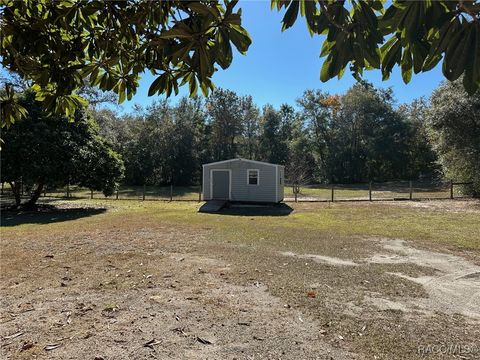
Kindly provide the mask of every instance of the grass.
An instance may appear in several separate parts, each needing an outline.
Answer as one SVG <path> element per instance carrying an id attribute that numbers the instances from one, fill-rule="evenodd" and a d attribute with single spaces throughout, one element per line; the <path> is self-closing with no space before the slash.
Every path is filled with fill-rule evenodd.
<path id="1" fill-rule="evenodd" d="M 208 228 L 214 230 L 218 237 L 239 237 L 245 239 L 284 241 L 291 242 L 291 232 L 308 230 L 318 234 L 362 237 L 363 236 L 391 237 L 459 247 L 465 249 L 480 249 L 480 225 L 478 212 L 444 211 L 449 205 L 449 201 L 443 201 L 440 209 L 411 206 L 398 206 L 394 203 L 348 203 L 290 204 L 296 210 L 288 216 L 245 216 L 204 214 L 196 213 L 199 205 L 195 203 L 168 203 L 117 201 L 113 202 L 95 198 L 87 203 L 97 207 L 102 206 L 116 209 L 103 214 L 75 221 L 92 221 L 100 223 L 114 218 L 137 217 L 154 221 L 193 228 Z M 37 223 L 28 223 L 11 228 L 3 228 L 1 232 L 16 232 L 36 228 Z M 52 229 L 72 226 L 69 221 L 52 224 Z M 84 204 L 85 200 L 62 202 L 70 204 Z"/>
<path id="2" fill-rule="evenodd" d="M 67 268 L 73 280 L 59 290 L 71 296 L 91 296 L 104 312 L 120 308 L 119 316 L 132 316 L 132 321 L 151 321 L 153 313 L 159 318 L 170 302 L 166 300 L 159 305 L 131 303 L 148 298 L 152 290 L 161 293 L 173 291 L 177 300 L 186 298 L 184 287 L 190 292 L 188 298 L 202 297 L 202 289 L 210 283 L 200 278 L 214 260 L 225 264 L 217 269 L 221 297 L 196 306 L 192 311 L 205 307 L 213 314 L 227 318 L 235 317 L 237 313 L 224 313 L 231 283 L 246 291 L 252 287 L 263 286 L 283 304 L 287 304 L 305 319 L 314 319 L 325 333 L 325 341 L 367 358 L 390 359 L 414 359 L 419 357 L 416 351 L 418 345 L 444 343 L 460 337 L 467 344 L 480 336 L 477 328 L 459 315 L 408 313 L 398 310 L 382 311 L 367 303 L 372 294 L 391 301 L 411 301 L 428 296 L 422 286 L 391 273 L 402 273 L 412 277 L 432 275 L 436 270 L 412 264 L 376 264 L 354 267 L 321 264 L 308 259 L 283 256 L 282 252 L 301 254 L 320 254 L 324 256 L 360 261 L 380 251 L 377 238 L 398 238 L 409 240 L 415 247 L 465 256 L 480 265 L 480 203 L 476 201 L 309 203 L 288 204 L 294 209 L 289 215 L 276 209 L 229 209 L 220 214 L 204 214 L 196 212 L 200 204 L 191 202 L 176 202 L 172 203 L 93 199 L 53 202 L 66 210 L 43 214 L 2 214 L 2 260 L 4 273 L 0 276 L 7 285 L 1 289 L 14 310 L 15 301 L 23 301 L 40 286 L 53 290 Z M 98 209 L 80 213 L 67 210 L 86 206 Z M 21 279 L 22 287 L 7 286 L 12 279 Z M 83 324 L 81 318 L 74 318 L 74 327 Z M 172 303 L 176 313 L 182 311 L 182 306 Z M 262 319 L 274 326 L 278 319 Z M 358 335 L 365 324 L 368 330 L 362 336 Z M 233 329 L 227 328 L 220 334 L 227 334 Z M 101 327 L 102 317 L 95 320 Z M 45 303 L 54 304 L 48 296 Z M 61 296 L 54 292 L 52 299 Z M 345 341 L 338 342 L 341 334 Z M 178 283 L 173 280 L 182 275 Z"/>

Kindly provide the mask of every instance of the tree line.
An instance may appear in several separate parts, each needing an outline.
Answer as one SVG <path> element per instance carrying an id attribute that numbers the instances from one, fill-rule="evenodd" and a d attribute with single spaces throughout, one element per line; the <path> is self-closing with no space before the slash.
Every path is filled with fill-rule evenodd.
<path id="1" fill-rule="evenodd" d="M 468 96 L 460 81 L 442 83 L 429 100 L 421 99 L 397 106 L 391 89 L 380 89 L 362 80 L 342 94 L 329 94 L 320 90 L 307 90 L 292 104 L 284 104 L 277 108 L 269 104 L 259 108 L 251 96 L 241 96 L 228 89 L 217 89 L 208 97 L 184 97 L 174 104 L 166 100 L 160 100 L 145 108 L 136 105 L 132 112 L 123 115 L 100 105 L 111 101 L 111 96 L 88 87 L 81 91 L 90 101 L 90 106 L 77 109 L 73 123 L 63 116 L 46 114 L 32 92 L 25 90 L 18 102 L 29 111 L 26 118 L 8 128 L 2 128 L 1 181 L 9 183 L 19 207 L 21 201 L 20 188 L 25 188 L 31 196 L 26 206 L 33 206 L 44 188 L 77 184 L 110 195 L 121 185 L 184 185 L 201 184 L 201 164 L 237 157 L 282 164 L 286 166 L 286 181 L 291 184 L 324 183 L 350 183 L 374 181 L 427 179 L 433 181 L 447 178 L 472 183 L 465 191 L 477 197 L 480 193 L 480 91 Z"/>
<path id="2" fill-rule="evenodd" d="M 426 101 L 416 101 L 408 105 L 396 106 L 392 91 L 388 89 L 378 89 L 368 82 L 359 82 L 342 95 L 332 95 L 320 90 L 307 90 L 297 99 L 296 104 L 283 104 L 278 109 L 268 104 L 259 109 L 251 96 L 241 96 L 228 89 L 217 89 L 207 98 L 181 98 L 174 106 L 167 100 L 158 101 L 145 108 L 136 107 L 134 112 L 121 116 L 108 109 L 93 110 L 94 117 L 100 126 L 100 133 L 109 140 L 125 162 L 125 183 L 130 185 L 199 184 L 201 174 L 201 165 L 208 162 L 240 157 L 286 165 L 286 177 L 290 182 L 315 183 L 347 183 L 401 179 L 435 178 L 440 175 L 441 168 L 438 162 L 438 156 L 429 139 L 427 122 L 425 116 L 428 106 Z"/>

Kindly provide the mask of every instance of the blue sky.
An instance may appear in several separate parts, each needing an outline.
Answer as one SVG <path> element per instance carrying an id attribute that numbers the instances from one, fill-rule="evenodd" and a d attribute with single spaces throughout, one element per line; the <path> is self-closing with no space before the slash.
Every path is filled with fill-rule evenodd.
<path id="1" fill-rule="evenodd" d="M 241 95 L 251 95 L 257 105 L 261 107 L 266 104 L 271 104 L 277 107 L 284 103 L 295 105 L 295 101 L 307 89 L 319 89 L 332 94 L 342 94 L 356 82 L 347 70 L 341 80 L 334 78 L 325 83 L 320 82 L 319 75 L 323 60 L 319 55 L 323 40 L 320 36 L 311 37 L 306 27 L 304 19 L 299 17 L 293 27 L 282 33 L 281 22 L 283 11 L 270 10 L 270 0 L 240 0 L 236 8 L 242 8 L 242 24 L 249 32 L 253 41 L 246 56 L 242 55 L 235 51 L 232 65 L 226 70 L 219 69 L 214 75 L 213 80 L 216 86 L 232 90 Z M 440 65 L 430 71 L 412 76 L 410 84 L 404 84 L 399 69 L 395 68 L 389 80 L 382 82 L 380 70 L 364 72 L 364 78 L 378 87 L 392 87 L 397 104 L 409 102 L 422 96 L 428 97 L 443 79 Z M 147 96 L 148 90 L 155 77 L 148 73 L 143 75 L 135 96 L 130 101 L 126 101 L 117 109 L 124 113 L 132 111 L 134 104 L 145 106 L 165 96 Z M 180 97 L 189 94 L 185 85 L 177 97 L 170 97 L 173 104 Z"/>
<path id="2" fill-rule="evenodd" d="M 237 6 L 243 9 L 243 26 L 250 32 L 253 42 L 246 56 L 235 53 L 232 65 L 226 70 L 218 70 L 213 79 L 216 86 L 233 90 L 241 95 L 252 95 L 257 105 L 262 106 L 268 103 L 278 106 L 284 103 L 294 104 L 295 100 L 307 89 L 320 89 L 332 93 L 344 93 L 355 81 L 347 70 L 341 80 L 332 79 L 325 84 L 320 81 L 319 76 L 323 59 L 319 58 L 322 40 L 319 36 L 310 37 L 303 18 L 299 18 L 294 26 L 285 32 L 281 32 L 281 21 L 283 14 L 270 10 L 270 1 L 250 1 L 242 0 Z M 429 96 L 443 79 L 440 66 L 429 72 L 414 75 L 410 83 L 406 85 L 402 81 L 400 72 L 397 67 L 388 81 L 382 82 L 380 70 L 365 72 L 363 77 L 379 87 L 392 87 L 398 103 L 408 102 L 422 96 Z M 123 103 L 121 107 L 122 111 L 130 111 L 134 103 L 146 106 L 159 97 L 147 97 L 148 87 L 155 78 L 147 73 L 142 79 L 137 93 L 131 101 Z M 179 95 L 186 95 L 186 89 L 182 89 Z M 175 96 L 171 99 L 175 103 Z"/>

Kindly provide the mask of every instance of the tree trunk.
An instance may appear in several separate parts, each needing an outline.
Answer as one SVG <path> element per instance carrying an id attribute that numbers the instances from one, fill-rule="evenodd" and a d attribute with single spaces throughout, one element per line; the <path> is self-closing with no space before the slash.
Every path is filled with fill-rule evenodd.
<path id="1" fill-rule="evenodd" d="M 15 199 L 15 206 L 18 207 L 20 206 L 21 202 L 20 186 L 19 186 L 17 182 L 9 182 L 11 189 Z"/>
<path id="2" fill-rule="evenodd" d="M 23 206 L 25 208 L 31 208 L 35 207 L 36 203 L 40 197 L 42 193 L 44 185 L 43 182 L 40 182 L 37 186 L 37 187 L 33 192 L 32 196 L 31 197 Z"/>

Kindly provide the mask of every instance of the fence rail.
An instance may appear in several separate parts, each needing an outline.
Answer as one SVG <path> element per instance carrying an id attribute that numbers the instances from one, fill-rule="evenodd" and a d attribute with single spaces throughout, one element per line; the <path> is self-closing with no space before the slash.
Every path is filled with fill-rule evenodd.
<path id="1" fill-rule="evenodd" d="M 358 184 L 314 184 L 297 186 L 285 185 L 284 190 L 284 200 L 292 202 L 324 202 L 347 201 L 372 201 L 438 199 L 445 199 L 464 198 L 463 188 L 472 184 L 471 182 L 458 182 L 452 181 L 435 183 L 416 181 L 397 181 L 393 182 L 374 182 Z M 147 200 L 170 201 L 202 201 L 202 189 L 200 185 L 186 186 L 171 186 L 122 186 L 108 199 L 119 200 L 134 200 L 143 201 Z M 81 199 L 92 199 L 105 198 L 103 193 L 72 185 L 61 188 L 46 188 L 42 194 L 42 198 Z M 9 201 L 12 197 L 12 192 L 7 184 L 2 184 L 1 193 L 2 202 Z M 28 197 L 28 189 L 23 189 L 23 196 Z"/>
<path id="2" fill-rule="evenodd" d="M 446 181 L 434 183 L 430 182 L 414 181 L 396 181 L 392 182 L 374 182 L 358 184 L 318 184 L 299 186 L 289 185 L 285 185 L 284 197 L 286 201 L 291 201 L 300 202 L 304 201 L 315 202 L 327 201 L 331 202 L 340 201 L 379 201 L 435 199 L 445 199 L 464 198 L 464 187 L 473 184 L 470 182 L 462 182 Z"/>

